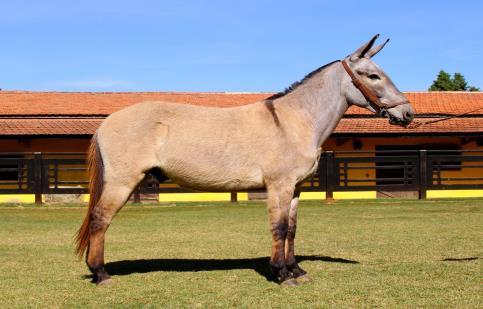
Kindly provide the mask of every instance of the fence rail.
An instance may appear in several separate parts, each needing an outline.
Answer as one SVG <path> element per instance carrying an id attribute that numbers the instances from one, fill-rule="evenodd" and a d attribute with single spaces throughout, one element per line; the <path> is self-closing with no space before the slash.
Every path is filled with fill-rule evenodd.
<path id="1" fill-rule="evenodd" d="M 333 198 L 333 193 L 339 191 L 417 191 L 419 198 L 426 198 L 426 190 L 443 189 L 483 189 L 483 150 L 408 150 L 386 151 L 355 151 L 337 152 L 327 151 L 322 154 L 317 171 L 313 177 L 307 180 L 302 187 L 302 191 L 326 191 L 326 198 Z M 87 173 L 84 153 L 0 153 L 0 194 L 35 194 L 37 203 L 42 203 L 42 194 L 81 194 L 88 193 Z M 181 192 L 193 192 L 182 188 L 169 181 L 159 183 L 153 175 L 148 174 L 134 192 L 135 199 L 139 199 L 140 194 L 149 194 Z"/>

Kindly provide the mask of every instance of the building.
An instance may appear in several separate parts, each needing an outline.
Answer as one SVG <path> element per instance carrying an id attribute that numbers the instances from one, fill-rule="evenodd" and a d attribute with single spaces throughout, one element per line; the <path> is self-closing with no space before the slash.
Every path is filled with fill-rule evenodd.
<path id="1" fill-rule="evenodd" d="M 0 91 L 0 156 L 28 156 L 35 152 L 43 152 L 55 157 L 61 153 L 86 152 L 90 138 L 105 117 L 112 113 L 129 105 L 144 101 L 169 101 L 189 104 L 224 107 L 248 104 L 270 97 L 271 93 L 180 93 L 158 92 L 114 93 L 42 92 L 12 91 Z M 459 151 L 464 150 L 483 150 L 483 92 L 407 92 L 405 94 L 415 109 L 418 121 L 427 121 L 467 113 L 462 116 L 409 129 L 390 125 L 386 119 L 375 116 L 368 111 L 357 107 L 350 108 L 332 135 L 323 146 L 324 150 L 337 151 L 368 151 L 374 156 L 384 156 L 386 150 L 411 151 L 422 149 Z M 351 179 L 367 180 L 369 184 L 376 178 L 395 178 L 394 170 L 385 174 L 383 170 L 352 169 Z M 475 168 L 466 170 L 452 168 L 443 170 L 446 176 L 463 173 L 466 178 L 481 175 L 483 170 Z M 359 153 L 348 153 L 350 157 Z"/>

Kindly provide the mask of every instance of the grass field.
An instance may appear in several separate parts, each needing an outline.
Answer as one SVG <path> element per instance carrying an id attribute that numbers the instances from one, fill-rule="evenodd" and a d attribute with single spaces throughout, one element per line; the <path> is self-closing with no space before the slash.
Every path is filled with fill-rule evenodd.
<path id="1" fill-rule="evenodd" d="M 282 288 L 272 282 L 268 269 L 271 240 L 266 212 L 263 203 L 241 203 L 237 205 L 226 203 L 185 204 L 152 206 L 126 206 L 115 219 L 108 233 L 106 251 L 107 268 L 113 276 L 114 286 L 97 288 L 90 282 L 89 273 L 83 262 L 77 261 L 73 254 L 72 238 L 83 217 L 85 209 L 79 206 L 0 206 L 0 307 L 142 307 L 343 307 L 482 307 L 482 220 L 483 200 L 463 200 L 415 201 L 344 201 L 328 205 L 321 202 L 302 202 L 300 207 L 296 248 L 300 265 L 309 272 L 312 282 L 295 288 Z"/>

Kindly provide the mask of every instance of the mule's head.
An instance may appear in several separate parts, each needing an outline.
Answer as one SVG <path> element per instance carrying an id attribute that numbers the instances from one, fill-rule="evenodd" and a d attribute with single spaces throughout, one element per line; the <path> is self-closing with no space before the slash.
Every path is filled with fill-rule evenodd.
<path id="1" fill-rule="evenodd" d="M 397 88 L 390 79 L 379 66 L 374 63 L 371 58 L 381 50 L 389 40 L 377 46 L 373 47 L 374 43 L 379 35 L 377 35 L 343 60 L 348 65 L 348 70 L 352 72 L 352 77 L 344 72 L 346 76 L 343 83 L 344 94 L 349 104 L 365 108 L 375 113 L 379 113 L 388 117 L 391 124 L 407 125 L 414 119 L 414 112 L 412 107 L 406 98 Z M 353 80 L 358 79 L 359 85 Z"/>

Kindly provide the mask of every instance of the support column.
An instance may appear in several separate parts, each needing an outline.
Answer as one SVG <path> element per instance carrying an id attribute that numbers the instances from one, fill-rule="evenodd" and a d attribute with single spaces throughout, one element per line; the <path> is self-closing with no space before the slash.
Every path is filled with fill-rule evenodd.
<path id="1" fill-rule="evenodd" d="M 35 203 L 38 207 L 42 205 L 42 193 L 43 189 L 42 176 L 42 156 L 41 152 L 35 152 L 34 155 L 34 179 Z"/>
<path id="2" fill-rule="evenodd" d="M 326 200 L 329 201 L 333 201 L 333 194 L 334 186 L 333 188 L 334 178 L 334 155 L 333 151 L 326 151 L 326 168 Z"/>
<path id="3" fill-rule="evenodd" d="M 427 151 L 425 150 L 420 150 L 419 153 L 419 164 L 420 168 L 419 175 L 420 180 L 419 185 L 419 199 L 426 199 L 427 195 L 427 181 L 428 177 L 427 170 Z"/>
<path id="4" fill-rule="evenodd" d="M 238 199 L 237 192 L 231 192 L 230 195 L 230 202 L 233 203 L 237 203 L 238 201 Z"/>

